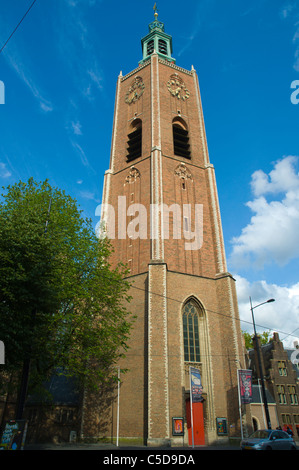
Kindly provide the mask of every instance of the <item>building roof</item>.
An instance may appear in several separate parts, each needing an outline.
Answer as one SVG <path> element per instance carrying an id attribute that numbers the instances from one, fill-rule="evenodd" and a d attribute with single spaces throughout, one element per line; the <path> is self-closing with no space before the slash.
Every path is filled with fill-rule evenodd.
<path id="1" fill-rule="evenodd" d="M 261 400 L 262 395 L 261 386 L 257 385 L 253 385 L 252 388 L 252 403 L 260 404 L 263 403 L 262 398 Z M 274 399 L 268 390 L 266 388 L 266 396 L 268 404 L 275 404 L 275 400 Z"/>

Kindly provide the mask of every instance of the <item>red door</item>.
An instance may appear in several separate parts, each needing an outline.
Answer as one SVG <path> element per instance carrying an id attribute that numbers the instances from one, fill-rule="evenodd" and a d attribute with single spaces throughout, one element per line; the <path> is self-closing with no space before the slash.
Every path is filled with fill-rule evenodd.
<path id="1" fill-rule="evenodd" d="M 193 403 L 192 407 L 193 411 L 193 433 L 194 445 L 205 445 L 204 426 L 203 407 L 203 403 Z M 187 421 L 188 435 L 189 445 L 192 446 L 192 436 L 191 417 L 190 404 L 190 400 L 186 400 L 186 413 Z"/>

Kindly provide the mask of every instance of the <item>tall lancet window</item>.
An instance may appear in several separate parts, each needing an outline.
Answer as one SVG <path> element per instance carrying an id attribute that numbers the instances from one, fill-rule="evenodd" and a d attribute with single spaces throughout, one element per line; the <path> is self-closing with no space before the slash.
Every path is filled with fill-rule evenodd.
<path id="1" fill-rule="evenodd" d="M 185 362 L 200 362 L 200 343 L 199 339 L 200 335 L 199 328 L 200 310 L 195 301 L 191 299 L 184 305 L 183 310 L 183 328 L 184 350 L 184 358 Z"/>

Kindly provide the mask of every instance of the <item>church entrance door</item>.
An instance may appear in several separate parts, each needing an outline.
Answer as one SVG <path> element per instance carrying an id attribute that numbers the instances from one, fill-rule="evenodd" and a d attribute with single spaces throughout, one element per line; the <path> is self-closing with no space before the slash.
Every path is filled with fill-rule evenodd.
<path id="1" fill-rule="evenodd" d="M 203 408 L 203 403 L 193 403 L 192 407 L 193 413 L 193 431 L 194 445 L 197 446 L 201 445 L 205 445 L 204 425 Z M 186 399 L 186 415 L 187 419 L 188 437 L 188 441 L 190 446 L 192 446 L 192 437 L 191 416 L 191 412 L 190 399 Z"/>

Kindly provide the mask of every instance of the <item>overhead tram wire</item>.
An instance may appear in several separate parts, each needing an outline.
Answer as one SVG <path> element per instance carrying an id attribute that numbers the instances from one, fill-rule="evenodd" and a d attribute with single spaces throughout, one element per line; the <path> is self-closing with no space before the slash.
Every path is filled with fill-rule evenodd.
<path id="1" fill-rule="evenodd" d="M 284 337 L 281 341 L 284 341 L 287 337 L 292 336 L 296 336 L 292 334 L 299 329 L 299 327 L 296 328 L 296 329 L 291 332 L 292 333 L 286 334 L 288 335 Z"/>
<path id="2" fill-rule="evenodd" d="M 143 288 L 135 286 L 131 283 L 130 288 L 134 288 L 141 291 L 164 298 L 168 300 L 176 302 L 180 304 L 184 303 L 180 300 L 169 297 L 162 294 L 157 293 L 149 291 Z M 248 321 L 235 316 L 231 316 L 231 315 L 226 313 L 218 312 L 205 308 L 206 311 L 215 314 L 232 319 L 234 319 L 238 321 L 252 325 L 252 321 Z M 298 336 L 291 334 L 299 328 L 297 328 L 293 331 L 291 333 L 287 333 L 277 329 L 278 328 L 272 328 L 268 326 L 257 324 L 255 325 L 260 328 L 264 328 L 284 335 L 288 335 L 285 337 L 292 336 L 298 339 Z M 112 281 L 116 282 L 120 282 L 124 281 L 129 282 L 126 278 L 121 281 L 119 280 L 113 279 L 113 280 L 107 276 L 101 274 L 101 276 Z"/>
<path id="3" fill-rule="evenodd" d="M 0 50 L 0 54 L 1 53 L 9 41 L 21 24 L 33 6 L 37 0 L 34 0 L 21 19 L 8 38 L 1 48 Z"/>

